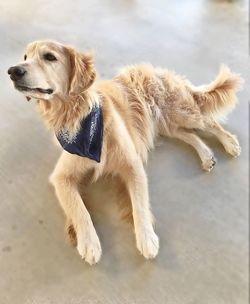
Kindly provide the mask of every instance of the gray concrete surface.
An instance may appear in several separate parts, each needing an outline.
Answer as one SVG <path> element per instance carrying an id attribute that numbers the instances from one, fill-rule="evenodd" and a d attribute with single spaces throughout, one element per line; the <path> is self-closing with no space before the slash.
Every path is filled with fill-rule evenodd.
<path id="1" fill-rule="evenodd" d="M 104 0 L 96 1 L 0 0 L 0 7 L 0 138 L 0 304 L 37 304 L 124 303 L 211 304 L 246 304 L 248 296 L 248 125 L 249 73 L 247 1 L 214 1 L 210 0 L 162 1 Z M 28 104 L 20 94 L 14 91 L 6 73 L 7 68 L 23 56 L 23 48 L 30 40 L 50 38 L 74 45 L 83 50 L 96 49 L 96 64 L 102 78 L 112 77 L 121 65 L 146 61 L 175 70 L 179 73 L 184 74 L 196 85 L 211 81 L 216 74 L 220 63 L 224 62 L 247 79 L 245 89 L 239 95 L 240 103 L 227 122 L 227 128 L 238 135 L 243 151 L 239 159 L 230 159 L 216 140 L 207 139 L 219 162 L 211 175 L 201 172 L 198 158 L 192 148 L 175 140 L 163 140 L 150 157 L 148 168 L 151 201 L 156 219 L 156 230 L 160 238 L 161 248 L 158 258 L 152 262 L 144 260 L 137 252 L 131 226 L 119 220 L 116 189 L 110 180 L 100 182 L 88 189 L 92 207 L 92 215 L 104 249 L 101 263 L 94 267 L 87 266 L 79 257 L 76 251 L 65 243 L 63 235 L 64 218 L 53 191 L 46 181 L 60 153 L 51 143 L 51 136 L 45 129 L 35 109 L 34 104 Z"/>

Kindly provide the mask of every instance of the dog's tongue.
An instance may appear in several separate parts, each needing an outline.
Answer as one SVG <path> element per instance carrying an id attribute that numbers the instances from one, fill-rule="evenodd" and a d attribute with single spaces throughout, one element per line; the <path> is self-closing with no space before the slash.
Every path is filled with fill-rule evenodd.
<path id="1" fill-rule="evenodd" d="M 31 99 L 31 97 L 27 96 L 26 97 L 27 101 L 30 101 Z"/>

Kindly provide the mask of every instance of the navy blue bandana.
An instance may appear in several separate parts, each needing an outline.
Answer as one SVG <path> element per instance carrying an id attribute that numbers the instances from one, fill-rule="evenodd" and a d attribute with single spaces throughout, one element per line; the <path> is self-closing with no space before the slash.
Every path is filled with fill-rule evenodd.
<path id="1" fill-rule="evenodd" d="M 103 118 L 102 111 L 100 107 L 95 107 L 91 111 L 86 118 L 81 121 L 81 125 L 80 129 L 77 133 L 72 136 L 67 130 L 62 130 L 56 135 L 59 142 L 63 148 L 63 149 L 72 154 L 74 154 L 94 160 L 100 162 L 102 146 L 103 138 Z"/>

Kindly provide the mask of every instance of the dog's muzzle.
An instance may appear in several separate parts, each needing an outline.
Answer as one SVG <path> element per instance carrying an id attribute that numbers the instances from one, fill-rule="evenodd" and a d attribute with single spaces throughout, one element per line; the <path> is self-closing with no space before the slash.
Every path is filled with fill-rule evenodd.
<path id="1" fill-rule="evenodd" d="M 24 67 L 20 66 L 13 66 L 15 67 L 10 67 L 7 72 L 10 76 L 11 80 L 14 82 L 15 86 L 15 88 L 19 90 L 20 91 L 29 91 L 38 92 L 44 94 L 51 94 L 53 93 L 53 89 L 50 88 L 46 89 L 41 88 L 37 87 L 38 88 L 33 88 L 26 86 L 24 81 L 23 80 L 24 75 L 27 73 L 27 72 Z"/>

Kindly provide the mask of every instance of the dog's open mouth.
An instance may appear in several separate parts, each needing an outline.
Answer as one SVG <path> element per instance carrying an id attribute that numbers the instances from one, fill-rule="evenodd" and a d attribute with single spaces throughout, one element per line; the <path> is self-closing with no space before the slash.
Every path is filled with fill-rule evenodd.
<path id="1" fill-rule="evenodd" d="M 45 94 L 52 94 L 53 92 L 53 90 L 51 89 L 34 88 L 30 88 L 25 86 L 17 85 L 15 85 L 16 89 L 18 89 L 20 91 L 30 91 L 37 92 Z"/>

